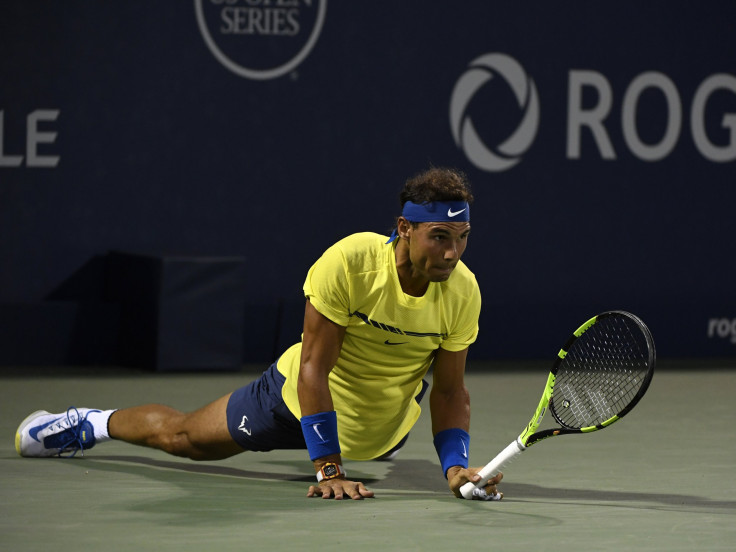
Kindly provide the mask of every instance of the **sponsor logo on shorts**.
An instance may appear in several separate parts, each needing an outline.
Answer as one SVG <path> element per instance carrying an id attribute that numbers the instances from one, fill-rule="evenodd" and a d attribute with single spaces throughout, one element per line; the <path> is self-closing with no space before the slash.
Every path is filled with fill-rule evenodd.
<path id="1" fill-rule="evenodd" d="M 244 415 L 243 416 L 240 424 L 237 429 L 245 433 L 250 436 L 251 434 L 251 429 L 248 427 L 246 427 L 246 422 L 249 422 L 248 416 Z"/>

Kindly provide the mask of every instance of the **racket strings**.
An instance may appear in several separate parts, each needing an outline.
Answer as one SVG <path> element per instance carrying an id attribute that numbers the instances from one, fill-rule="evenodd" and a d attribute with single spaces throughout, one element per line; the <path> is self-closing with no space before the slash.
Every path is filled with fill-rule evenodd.
<path id="1" fill-rule="evenodd" d="M 622 412 L 637 396 L 649 369 L 649 351 L 646 340 L 634 322 L 626 318 L 614 316 L 600 320 L 573 343 L 558 370 L 550 408 L 554 416 L 561 425 L 570 428 L 581 428 L 599 425 Z"/>

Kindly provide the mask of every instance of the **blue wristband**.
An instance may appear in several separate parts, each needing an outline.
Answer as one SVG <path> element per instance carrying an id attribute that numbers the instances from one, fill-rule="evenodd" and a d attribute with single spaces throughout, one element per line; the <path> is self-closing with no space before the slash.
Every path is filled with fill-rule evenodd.
<path id="1" fill-rule="evenodd" d="M 470 435 L 462 429 L 458 428 L 451 428 L 437 433 L 434 437 L 434 445 L 440 460 L 443 472 L 446 478 L 448 469 L 454 466 L 468 467 L 468 455 Z"/>
<path id="2" fill-rule="evenodd" d="M 311 461 L 335 454 L 340 454 L 341 450 L 338 439 L 337 424 L 337 416 L 335 411 L 329 411 L 301 417 L 301 424 L 303 433 Z"/>

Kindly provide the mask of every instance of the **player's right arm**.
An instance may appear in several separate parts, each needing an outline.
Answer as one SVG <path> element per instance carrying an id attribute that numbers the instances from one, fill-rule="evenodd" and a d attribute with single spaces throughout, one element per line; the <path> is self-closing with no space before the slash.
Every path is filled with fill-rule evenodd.
<path id="1" fill-rule="evenodd" d="M 333 411 L 334 407 L 329 387 L 328 376 L 336 363 L 342 346 L 346 328 L 333 322 L 318 312 L 308 300 L 305 309 L 300 367 L 297 385 L 297 390 L 302 417 Z M 324 480 L 317 485 L 310 486 L 307 496 L 321 496 L 327 498 L 343 499 L 345 495 L 355 499 L 373 496 L 373 492 L 366 489 L 362 483 L 349 480 L 344 477 L 334 479 Z M 340 453 L 314 458 L 315 473 L 328 463 L 342 464 Z"/>

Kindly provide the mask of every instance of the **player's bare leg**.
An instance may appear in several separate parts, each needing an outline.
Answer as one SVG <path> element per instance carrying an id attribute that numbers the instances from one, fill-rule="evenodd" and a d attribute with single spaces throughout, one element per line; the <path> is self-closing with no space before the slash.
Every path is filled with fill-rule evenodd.
<path id="1" fill-rule="evenodd" d="M 190 413 L 184 413 L 167 406 L 154 404 L 118 410 L 110 418 L 108 428 L 110 437 L 130 443 L 162 450 L 173 455 L 185 457 L 195 460 L 219 460 L 243 452 L 243 448 L 233 440 L 227 426 L 226 409 L 230 395 L 227 395 L 202 408 Z"/>

